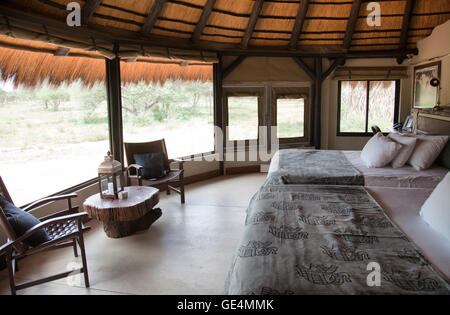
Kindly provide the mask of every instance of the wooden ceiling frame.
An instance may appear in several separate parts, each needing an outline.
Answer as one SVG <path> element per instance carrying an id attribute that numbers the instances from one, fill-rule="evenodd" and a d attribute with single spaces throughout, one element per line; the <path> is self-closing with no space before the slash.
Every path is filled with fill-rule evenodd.
<path id="1" fill-rule="evenodd" d="M 414 8 L 415 0 L 407 0 L 407 1 L 404 14 L 403 16 L 402 27 L 400 38 L 399 50 L 406 49 L 407 45 L 408 37 L 412 15 L 413 10 Z M 397 61 L 399 64 L 403 63 L 403 62 L 405 58 L 403 57 L 399 57 L 398 56 Z"/>
<path id="2" fill-rule="evenodd" d="M 362 0 L 353 0 L 352 6 L 350 14 L 348 21 L 347 28 L 344 39 L 343 44 L 344 49 L 348 49 L 350 48 L 354 32 L 356 27 L 357 21 L 359 14 L 361 8 Z"/>
<path id="3" fill-rule="evenodd" d="M 164 5 L 167 1 L 168 0 L 155 0 L 155 1 L 147 17 L 143 26 L 142 25 L 141 35 L 148 37 L 150 34 L 159 16 L 162 9 L 163 9 Z"/>
<path id="4" fill-rule="evenodd" d="M 83 6 L 81 10 L 81 23 L 82 25 L 87 26 L 89 22 L 89 20 L 94 13 L 95 11 L 100 5 L 102 1 L 103 0 L 87 0 Z"/>
<path id="5" fill-rule="evenodd" d="M 264 2 L 264 0 L 255 0 L 255 3 L 253 7 L 252 11 L 246 30 L 242 39 L 241 46 L 242 49 L 247 49 L 248 47 L 249 42 L 252 36 L 258 19 L 262 9 Z"/>
<path id="6" fill-rule="evenodd" d="M 310 0 L 301 0 L 297 14 L 290 41 L 289 45 L 289 49 L 293 50 L 297 48 L 298 42 L 301 34 L 308 9 Z"/>
<path id="7" fill-rule="evenodd" d="M 207 22 L 216 2 L 216 0 L 208 0 L 203 10 L 199 20 L 195 28 L 191 39 L 193 43 L 198 43 L 200 39 L 201 34 L 202 34 Z"/>

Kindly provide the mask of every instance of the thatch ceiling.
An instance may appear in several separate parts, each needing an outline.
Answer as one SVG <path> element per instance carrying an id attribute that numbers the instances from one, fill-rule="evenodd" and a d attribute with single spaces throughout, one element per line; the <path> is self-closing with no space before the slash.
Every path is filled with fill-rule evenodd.
<path id="1" fill-rule="evenodd" d="M 105 64 L 104 57 L 98 54 L 75 49 L 71 49 L 66 56 L 56 56 L 59 50 L 58 46 L 51 44 L 15 39 L 0 35 L 0 41 L 9 44 L 11 48 L 0 47 L 0 79 L 5 80 L 13 79 L 15 86 L 35 87 L 44 82 L 58 86 L 63 83 L 69 84 L 73 81 L 80 80 L 84 85 L 91 86 L 97 82 L 105 82 Z M 212 81 L 212 65 L 207 63 L 193 62 L 188 63 L 180 60 L 169 60 L 160 58 L 140 57 L 132 62 L 121 62 L 121 79 L 124 84 L 141 82 L 164 84 L 166 80 L 201 81 Z M 24 46 L 26 49 L 16 49 Z"/>
<path id="2" fill-rule="evenodd" d="M 83 13 L 82 20 L 87 26 L 79 28 L 80 32 L 90 30 L 105 34 L 113 38 L 117 38 L 149 44 L 169 45 L 181 48 L 221 51 L 231 50 L 250 51 L 261 49 L 268 51 L 311 51 L 328 52 L 406 50 L 416 48 L 418 40 L 429 35 L 436 26 L 450 20 L 450 0 L 391 0 L 375 1 L 381 5 L 381 26 L 369 26 L 366 21 L 370 11 L 366 10 L 369 0 L 193 0 L 79 0 Z M 64 23 L 68 12 L 65 5 L 73 0 L 8 0 L 5 7 L 50 20 Z"/>

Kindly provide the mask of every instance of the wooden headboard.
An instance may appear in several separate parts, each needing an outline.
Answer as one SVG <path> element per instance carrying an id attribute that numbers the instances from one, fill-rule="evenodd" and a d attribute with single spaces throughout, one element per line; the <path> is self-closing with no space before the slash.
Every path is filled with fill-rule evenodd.
<path id="1" fill-rule="evenodd" d="M 423 134 L 429 134 L 450 135 L 450 110 L 442 110 L 438 111 L 418 109 L 413 109 L 412 113 L 414 120 L 414 133 Z"/>

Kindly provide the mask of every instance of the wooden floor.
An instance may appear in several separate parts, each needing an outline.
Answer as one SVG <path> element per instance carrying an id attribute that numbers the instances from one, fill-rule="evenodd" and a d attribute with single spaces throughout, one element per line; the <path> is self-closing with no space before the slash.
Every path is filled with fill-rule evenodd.
<path id="1" fill-rule="evenodd" d="M 94 228 L 86 236 L 88 265 L 92 288 L 86 290 L 83 286 L 82 276 L 76 276 L 69 279 L 64 279 L 19 291 L 18 294 L 205 294 L 221 294 L 231 261 L 244 227 L 245 212 L 251 197 L 264 182 L 265 174 L 257 173 L 244 175 L 226 176 L 186 186 L 186 203 L 183 207 L 179 201 L 179 195 L 168 196 L 161 194 L 160 206 L 164 215 L 148 230 L 123 239 L 110 239 L 105 236 L 102 226 L 94 221 L 90 224 Z M 77 267 L 81 260 L 73 258 L 72 249 L 69 248 L 34 256 L 21 262 L 19 271 L 16 275 L 20 281 L 24 281 Z M 10 294 L 6 270 L 0 271 L 0 294 Z"/>

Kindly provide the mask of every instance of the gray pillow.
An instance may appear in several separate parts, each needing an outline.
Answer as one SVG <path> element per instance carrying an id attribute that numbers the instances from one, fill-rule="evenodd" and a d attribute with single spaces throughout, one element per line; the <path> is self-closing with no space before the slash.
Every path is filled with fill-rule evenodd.
<path id="1" fill-rule="evenodd" d="M 142 172 L 142 177 L 149 180 L 152 179 L 158 179 L 165 176 L 166 174 L 164 167 L 164 155 L 161 153 L 145 153 L 143 154 L 135 154 L 133 155 L 135 163 L 143 167 Z"/>
<path id="2" fill-rule="evenodd" d="M 22 236 L 28 230 L 41 222 L 35 217 L 29 213 L 24 211 L 13 204 L 4 199 L 0 198 L 0 206 L 3 210 L 8 221 L 12 227 L 17 237 Z M 35 232 L 29 237 L 22 242 L 32 247 L 35 247 L 41 244 L 51 240 L 51 239 L 47 232 L 43 229 Z"/>
<path id="3" fill-rule="evenodd" d="M 436 161 L 437 164 L 439 165 L 447 168 L 450 169 L 450 138 Z"/>

